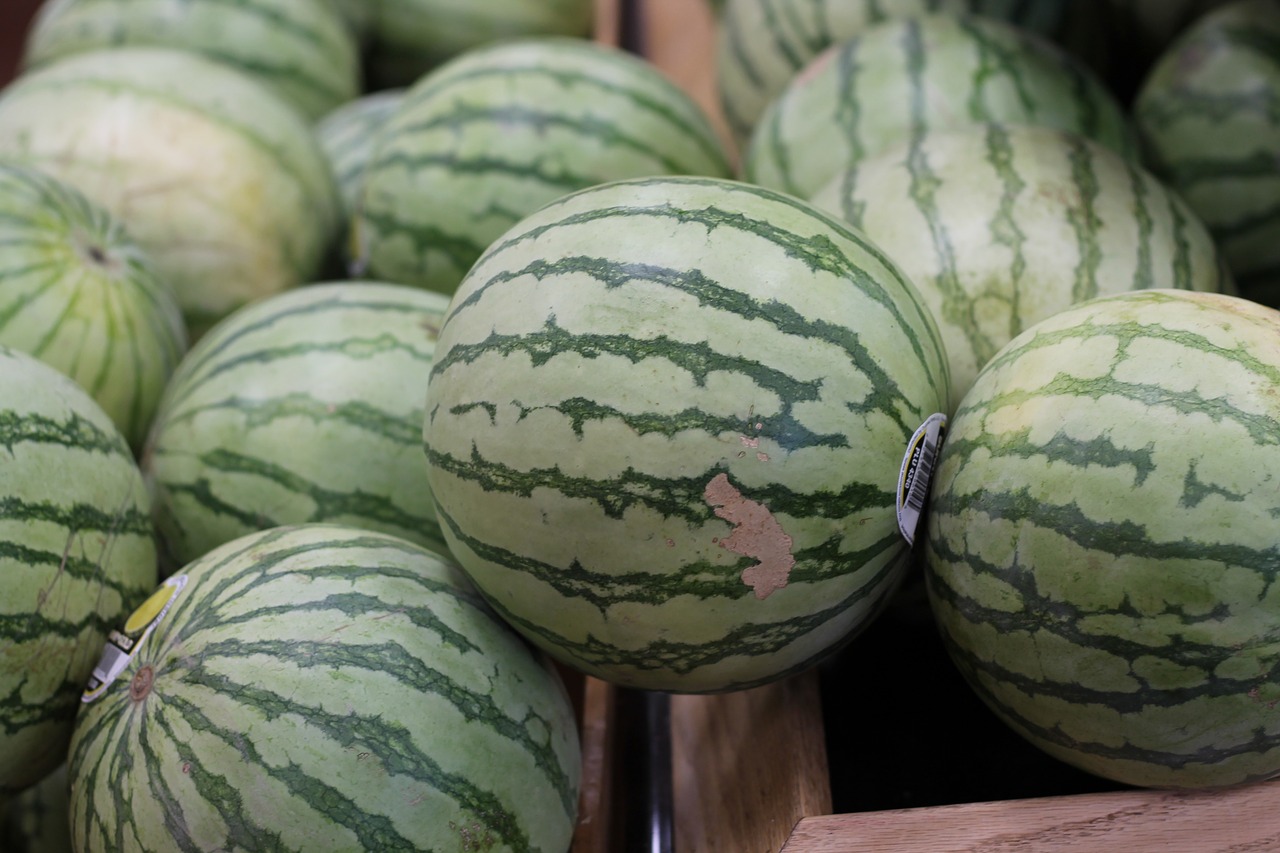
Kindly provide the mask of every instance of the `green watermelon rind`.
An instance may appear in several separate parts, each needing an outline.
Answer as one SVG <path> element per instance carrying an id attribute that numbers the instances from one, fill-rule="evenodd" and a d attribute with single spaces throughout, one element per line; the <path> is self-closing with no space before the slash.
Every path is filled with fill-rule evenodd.
<path id="1" fill-rule="evenodd" d="M 64 761 L 81 692 L 109 630 L 149 593 L 157 579 L 157 559 L 149 499 L 134 457 L 116 426 L 80 386 L 54 368 L 21 351 L 0 347 L 0 445 L 5 448 L 3 496 L 0 500 L 0 718 L 0 799 L 33 785 Z"/>
<path id="2" fill-rule="evenodd" d="M 1122 784 L 1164 788 L 1222 787 L 1280 774 L 1280 727 L 1273 709 L 1280 696 L 1274 673 L 1280 665 L 1274 592 L 1280 557 L 1272 532 L 1280 510 L 1275 484 L 1280 477 L 1280 313 L 1236 296 L 1173 290 L 1145 290 L 1083 302 L 1026 330 L 987 364 L 953 418 L 935 473 L 924 553 L 928 592 L 943 641 L 971 687 L 1012 729 L 1057 759 Z"/>
<path id="3" fill-rule="evenodd" d="M 332 524 L 276 527 L 232 541 L 183 568 L 186 584 L 118 679 L 95 701 L 83 706 L 70 749 L 70 819 L 73 842 L 81 853 L 186 849 L 271 849 L 313 853 L 343 850 L 565 850 L 573 834 L 581 775 L 581 753 L 572 704 L 560 678 L 487 608 L 457 569 L 432 552 L 395 537 Z"/>
<path id="4" fill-rule="evenodd" d="M 203 337 L 180 364 L 161 401 L 141 465 L 151 491 L 158 533 L 173 565 L 182 565 L 226 542 L 257 530 L 288 524 L 328 522 L 384 532 L 445 552 L 420 450 L 427 384 L 436 338 L 449 302 L 442 294 L 369 280 L 316 283 L 255 302 L 224 319 Z"/>
<path id="5" fill-rule="evenodd" d="M 875 247 L 844 225 L 791 196 L 723 179 L 676 177 L 622 181 L 571 194 L 533 214 L 489 248 L 455 295 L 441 334 L 430 383 L 424 437 L 440 519 L 452 552 L 503 616 L 542 648 L 575 668 L 625 686 L 693 693 L 745 688 L 800 671 L 826 656 L 874 616 L 905 571 L 910 552 L 897 526 L 895 499 L 900 466 L 913 431 L 946 401 L 946 364 L 935 326 L 912 286 Z M 758 560 L 734 538 L 737 512 L 760 516 L 762 548 L 786 547 L 794 562 L 784 588 L 764 593 L 749 580 Z M 787 558 L 771 550 L 774 569 Z"/>

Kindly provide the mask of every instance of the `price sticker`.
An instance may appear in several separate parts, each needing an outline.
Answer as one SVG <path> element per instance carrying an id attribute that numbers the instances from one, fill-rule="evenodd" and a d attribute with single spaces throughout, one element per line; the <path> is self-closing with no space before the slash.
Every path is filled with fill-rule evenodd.
<path id="1" fill-rule="evenodd" d="M 157 590 L 132 613 L 121 630 L 111 630 L 99 661 L 93 670 L 81 698 L 82 703 L 94 702 L 124 672 L 155 628 L 167 614 L 188 580 L 187 575 L 176 575 L 166 579 Z"/>
<path id="2" fill-rule="evenodd" d="M 915 431 L 910 441 L 900 469 L 896 505 L 900 531 L 909 545 L 914 545 L 916 533 L 925 508 L 937 458 L 937 454 L 946 431 L 947 419 L 944 414 L 934 413 Z"/>

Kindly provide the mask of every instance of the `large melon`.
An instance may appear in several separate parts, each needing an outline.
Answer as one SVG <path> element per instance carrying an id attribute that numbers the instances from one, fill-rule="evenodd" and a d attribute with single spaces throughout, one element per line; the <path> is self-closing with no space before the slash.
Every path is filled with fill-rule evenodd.
<path id="1" fill-rule="evenodd" d="M 0 163 L 0 344 L 30 353 L 75 379 L 105 411 L 135 451 L 140 450 L 164 387 L 187 347 L 186 331 L 172 288 L 157 275 L 148 257 L 124 230 L 118 220 L 70 186 L 33 169 Z"/>
<path id="2" fill-rule="evenodd" d="M 727 176 L 731 167 L 708 119 L 696 102 L 651 64 L 620 49 L 567 38 L 522 39 L 471 51 L 424 77 L 406 93 L 403 103 L 381 130 L 356 205 L 352 234 L 353 274 L 451 293 L 488 244 L 526 215 L 567 192 L 618 179 L 668 174 Z"/>
<path id="3" fill-rule="evenodd" d="M 312 120 L 357 96 L 361 88 L 360 58 L 356 39 L 337 9 L 323 0 L 60 0 L 48 0 L 40 8 L 28 32 L 22 62 L 28 70 L 77 53 L 111 47 L 142 45 L 179 48 L 192 51 L 232 66 L 253 77 Z"/>
<path id="4" fill-rule="evenodd" d="M 332 171 L 308 123 L 261 84 L 230 67 L 190 52 L 167 48 L 133 47 L 79 53 L 25 74 L 0 91 L 0 156 L 42 169 L 72 185 L 121 220 L 175 292 L 194 340 L 213 322 L 248 301 L 314 279 L 338 227 L 339 201 Z"/>
<path id="5" fill-rule="evenodd" d="M 938 13 L 908 18 L 884 20 L 815 57 L 770 104 L 754 130 L 743 162 L 746 179 L 807 198 L 825 185 L 839 170 L 926 130 L 949 129 L 977 123 L 1034 124 L 1080 133 L 1124 154 L 1137 152 L 1125 112 L 1098 77 L 1082 62 L 1055 45 L 1027 31 L 987 16 Z"/>
<path id="6" fill-rule="evenodd" d="M 255 533 L 221 547 L 183 569 L 184 585 L 158 622 L 122 672 L 77 718 L 70 756 L 72 838 L 78 853 L 169 853 L 174 850 L 331 851 L 489 851 L 493 853 L 564 853 L 575 825 L 582 762 L 573 709 L 559 676 L 490 611 L 455 567 L 402 539 L 345 527 L 305 525 Z"/>
<path id="7" fill-rule="evenodd" d="M 229 316 L 198 342 L 178 368 L 160 404 L 141 465 L 153 495 L 155 519 L 168 556 L 180 565 L 248 532 L 289 523 L 330 522 L 383 531 L 443 550 L 420 447 L 428 373 L 447 298 L 428 291 L 372 281 L 319 283 L 264 299 Z"/>
<path id="8" fill-rule="evenodd" d="M 349 101 L 320 117 L 315 126 L 315 132 L 321 147 L 330 163 L 344 207 L 344 220 L 348 222 L 359 198 L 365 172 L 376 148 L 377 135 L 403 102 L 405 90 L 397 88 L 375 91 Z"/>
<path id="9" fill-rule="evenodd" d="M 1270 0 L 1239 0 L 1203 17 L 1163 53 L 1141 85 L 1133 110 L 1148 166 L 1187 200 L 1213 233 L 1247 297 L 1280 308 L 1280 124 L 1280 5 Z"/>
<path id="10" fill-rule="evenodd" d="M 441 526 L 455 556 L 501 613 L 532 641 L 569 664 L 618 684 L 693 693 L 740 688 L 787 676 L 823 658 L 876 615 L 906 570 L 910 549 L 896 519 L 900 472 L 912 434 L 947 402 L 946 362 L 938 332 L 916 290 L 865 237 L 792 197 L 732 181 L 686 177 L 645 179 L 602 185 L 553 202 L 502 236 L 469 273 L 446 316 L 429 385 L 424 438 Z"/>
<path id="11" fill-rule="evenodd" d="M 1147 290 L 1096 299 L 1065 310 L 1017 336 L 983 369 L 951 422 L 934 481 L 925 551 L 928 590 L 943 640 L 971 687 L 1008 725 L 1052 756 L 1109 779 L 1134 785 L 1197 788 L 1257 780 L 1280 774 L 1280 632 L 1280 551 L 1275 534 L 1280 513 L 1280 313 L 1239 297 L 1174 290 Z"/>
<path id="12" fill-rule="evenodd" d="M 812 59 L 829 47 L 855 37 L 876 23 L 940 11 L 958 13 L 972 11 L 1006 20 L 1034 32 L 1046 35 L 1057 32 L 1069 4 L 1063 0 L 1038 0 L 1034 3 L 1010 2 L 1006 0 L 894 0 L 885 3 L 874 0 L 726 0 L 717 34 L 714 65 L 717 96 L 726 118 L 739 143 L 746 144 L 760 116 Z"/>
<path id="13" fill-rule="evenodd" d="M 0 503 L 0 798 L 36 783 L 63 762 L 80 696 L 109 631 L 156 583 L 157 563 L 148 496 L 133 455 L 114 424 L 83 389 L 66 376 L 28 354 L 0 346 L 0 446 L 4 447 Z"/>
<path id="14" fill-rule="evenodd" d="M 951 408 L 957 404 L 982 366 L 1001 347 L 1026 328 L 1074 304 L 1097 296 L 1151 287 L 1220 291 L 1233 288 L 1213 241 L 1198 217 L 1159 181 L 1134 162 L 1080 135 L 1045 127 L 976 125 L 954 130 L 921 133 L 841 173 L 813 197 L 813 203 L 837 213 L 862 230 L 896 261 L 920 290 L 941 329 L 951 366 Z"/>

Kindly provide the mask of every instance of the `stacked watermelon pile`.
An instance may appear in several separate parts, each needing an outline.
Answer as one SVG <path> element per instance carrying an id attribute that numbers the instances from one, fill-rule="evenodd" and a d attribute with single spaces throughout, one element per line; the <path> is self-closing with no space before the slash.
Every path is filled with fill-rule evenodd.
<path id="1" fill-rule="evenodd" d="M 1222 786 L 1280 774 L 1280 606 L 1272 593 L 1280 567 L 1280 280 L 1271 233 L 1280 219 L 1280 6 L 1261 0 L 1168 4 L 728 0 L 719 6 L 714 110 L 644 58 L 590 38 L 595 4 L 586 0 L 48 0 L 29 27 L 21 73 L 0 91 L 0 424 L 7 467 L 0 509 L 0 839 L 7 846 L 62 843 L 76 850 L 568 850 L 577 818 L 582 756 L 564 672 L 643 691 L 717 693 L 774 682 L 831 660 L 922 579 L 931 620 L 963 678 L 1002 721 L 1048 754 L 1110 780 L 1167 787 Z M 1135 46 L 1122 67 L 1105 46 L 1123 37 Z"/>

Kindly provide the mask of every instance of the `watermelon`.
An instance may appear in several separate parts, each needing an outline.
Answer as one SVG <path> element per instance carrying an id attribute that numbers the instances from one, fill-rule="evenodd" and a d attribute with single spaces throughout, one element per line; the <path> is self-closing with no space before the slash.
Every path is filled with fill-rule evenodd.
<path id="1" fill-rule="evenodd" d="M 123 229 L 119 221 L 69 185 L 30 168 L 0 163 L 0 344 L 30 353 L 74 378 L 106 412 L 134 450 L 140 450 L 162 391 L 187 346 L 186 332 L 173 290 L 159 278 L 145 254 Z"/>
<path id="2" fill-rule="evenodd" d="M 1125 784 L 1170 788 L 1225 786 L 1280 774 L 1280 646 L 1278 642 L 1280 554 L 1275 535 L 1280 499 L 1280 312 L 1231 295 L 1163 289 L 1130 292 L 1080 303 L 1022 332 L 984 367 L 950 423 L 933 483 L 924 548 L 928 594 L 943 641 L 966 681 L 999 718 L 1047 754 L 1099 776 Z"/>
<path id="3" fill-rule="evenodd" d="M 421 439 L 427 381 L 436 339 L 448 300 L 443 295 L 410 287 L 363 281 L 319 283 L 263 299 L 230 315 L 197 343 L 174 376 L 160 405 L 141 465 L 152 492 L 154 516 L 168 556 L 178 566 L 248 532 L 283 524 L 326 521 L 386 532 L 444 550 L 426 478 Z"/>
<path id="4" fill-rule="evenodd" d="M 573 709 L 561 678 L 488 608 L 457 569 L 431 552 L 396 537 L 341 526 L 306 525 L 263 530 L 226 544 L 183 569 L 184 585 L 158 591 L 167 605 L 115 680 L 103 680 L 100 694 L 82 706 L 69 754 L 71 835 L 78 853 L 196 850 L 349 851 L 566 851 L 574 829 L 581 776 L 581 756 Z"/>
<path id="5" fill-rule="evenodd" d="M 951 384 L 950 409 L 954 409 L 981 367 L 1002 346 L 1026 328 L 1073 304 L 1096 296 L 1144 288 L 1174 288 L 1213 291 L 1231 290 L 1232 285 L 1206 228 L 1177 196 L 1133 161 L 1079 135 L 1047 127 L 976 125 L 953 130 L 923 132 L 841 173 L 813 197 L 813 203 L 838 214 L 863 231 L 897 262 L 920 290 L 939 325 L 950 362 Z"/>
<path id="6" fill-rule="evenodd" d="M 369 25 L 368 61 L 372 86 L 378 89 L 411 86 L 425 74 L 454 57 L 494 42 L 533 36 L 563 36 L 585 39 L 591 35 L 595 14 L 595 0 L 389 0 L 378 0 Z M 350 4 L 359 0 L 339 0 Z"/>
<path id="7" fill-rule="evenodd" d="M 362 84 L 359 49 L 352 33 L 334 7 L 316 0 L 49 0 L 40 7 L 27 35 L 22 61 L 25 68 L 36 68 L 78 53 L 115 46 L 142 45 L 179 48 L 199 53 L 249 74 L 312 121 L 359 94 Z"/>
<path id="8" fill-rule="evenodd" d="M 0 848 L 9 853 L 72 853 L 68 804 L 69 781 L 65 762 L 42 780 L 9 801 L 7 808 L 0 805 Z"/>
<path id="9" fill-rule="evenodd" d="M 152 261 L 158 274 L 173 287 L 193 341 L 212 323 L 248 301 L 312 280 L 331 246 L 339 223 L 339 200 L 332 171 L 309 124 L 261 84 L 226 65 L 183 50 L 149 47 L 127 47 L 79 53 L 24 74 L 0 91 L 0 157 L 33 166 L 72 185 L 118 218 Z"/>
<path id="10" fill-rule="evenodd" d="M 0 800 L 39 781 L 64 761 L 79 695 L 112 625 L 145 597 L 157 580 L 157 561 L 148 497 L 136 462 L 119 430 L 86 392 L 65 375 L 28 354 L 0 346 L 0 445 L 4 446 L 3 495 L 0 499 Z"/>
<path id="11" fill-rule="evenodd" d="M 573 668 L 626 687 L 691 693 L 741 689 L 794 674 L 824 658 L 878 614 L 906 571 L 911 551 L 896 516 L 902 463 L 916 430 L 946 405 L 947 377 L 942 342 L 916 290 L 894 264 L 860 234 L 794 197 L 723 179 L 683 176 L 613 182 L 568 195 L 519 222 L 476 263 L 454 297 L 442 329 L 428 386 L 424 441 L 439 520 L 452 553 L 499 612 L 534 643 Z"/>
<path id="12" fill-rule="evenodd" d="M 1280 155 L 1280 5 L 1269 1 L 1241 0 L 1203 17 L 1164 53 L 1142 84 L 1133 107 L 1147 165 L 1185 198 L 1210 229 L 1240 284 L 1242 295 L 1280 307 L 1280 170 L 1276 165 Z"/>
<path id="13" fill-rule="evenodd" d="M 325 115 L 316 123 L 315 128 L 319 143 L 330 163 L 344 207 L 344 220 L 349 219 L 355 208 L 363 183 L 363 176 L 375 149 L 376 136 L 403 102 L 405 89 L 388 89 L 369 93 L 345 103 Z"/>
<path id="14" fill-rule="evenodd" d="M 754 130 L 743 162 L 746 180 L 808 198 L 842 169 L 926 129 L 950 129 L 977 123 L 1034 124 L 1080 133 L 1128 156 L 1137 154 L 1125 111 L 1090 69 L 1065 51 L 1021 28 L 985 16 L 938 13 L 882 22 L 819 55 L 772 101 Z"/>
<path id="15" fill-rule="evenodd" d="M 616 48 L 580 40 L 548 37 L 513 41 L 471 51 L 424 77 L 408 91 L 403 104 L 382 128 L 356 208 L 352 232 L 353 274 L 451 293 L 488 244 L 526 215 L 565 193 L 617 179 L 672 174 L 728 176 L 730 169 L 725 152 L 702 108 L 650 63 Z"/>
<path id="16" fill-rule="evenodd" d="M 1004 0 L 902 0 L 886 3 L 869 0 L 726 0 L 717 34 L 714 67 L 717 95 L 725 117 L 738 142 L 745 145 L 768 105 L 779 96 L 808 63 L 827 48 L 857 36 L 873 24 L 940 11 L 958 13 L 973 11 L 1007 20 L 1023 28 L 1046 35 L 1056 32 L 1069 4 L 1063 0 L 1038 0 L 1034 3 L 1021 3 Z"/>

